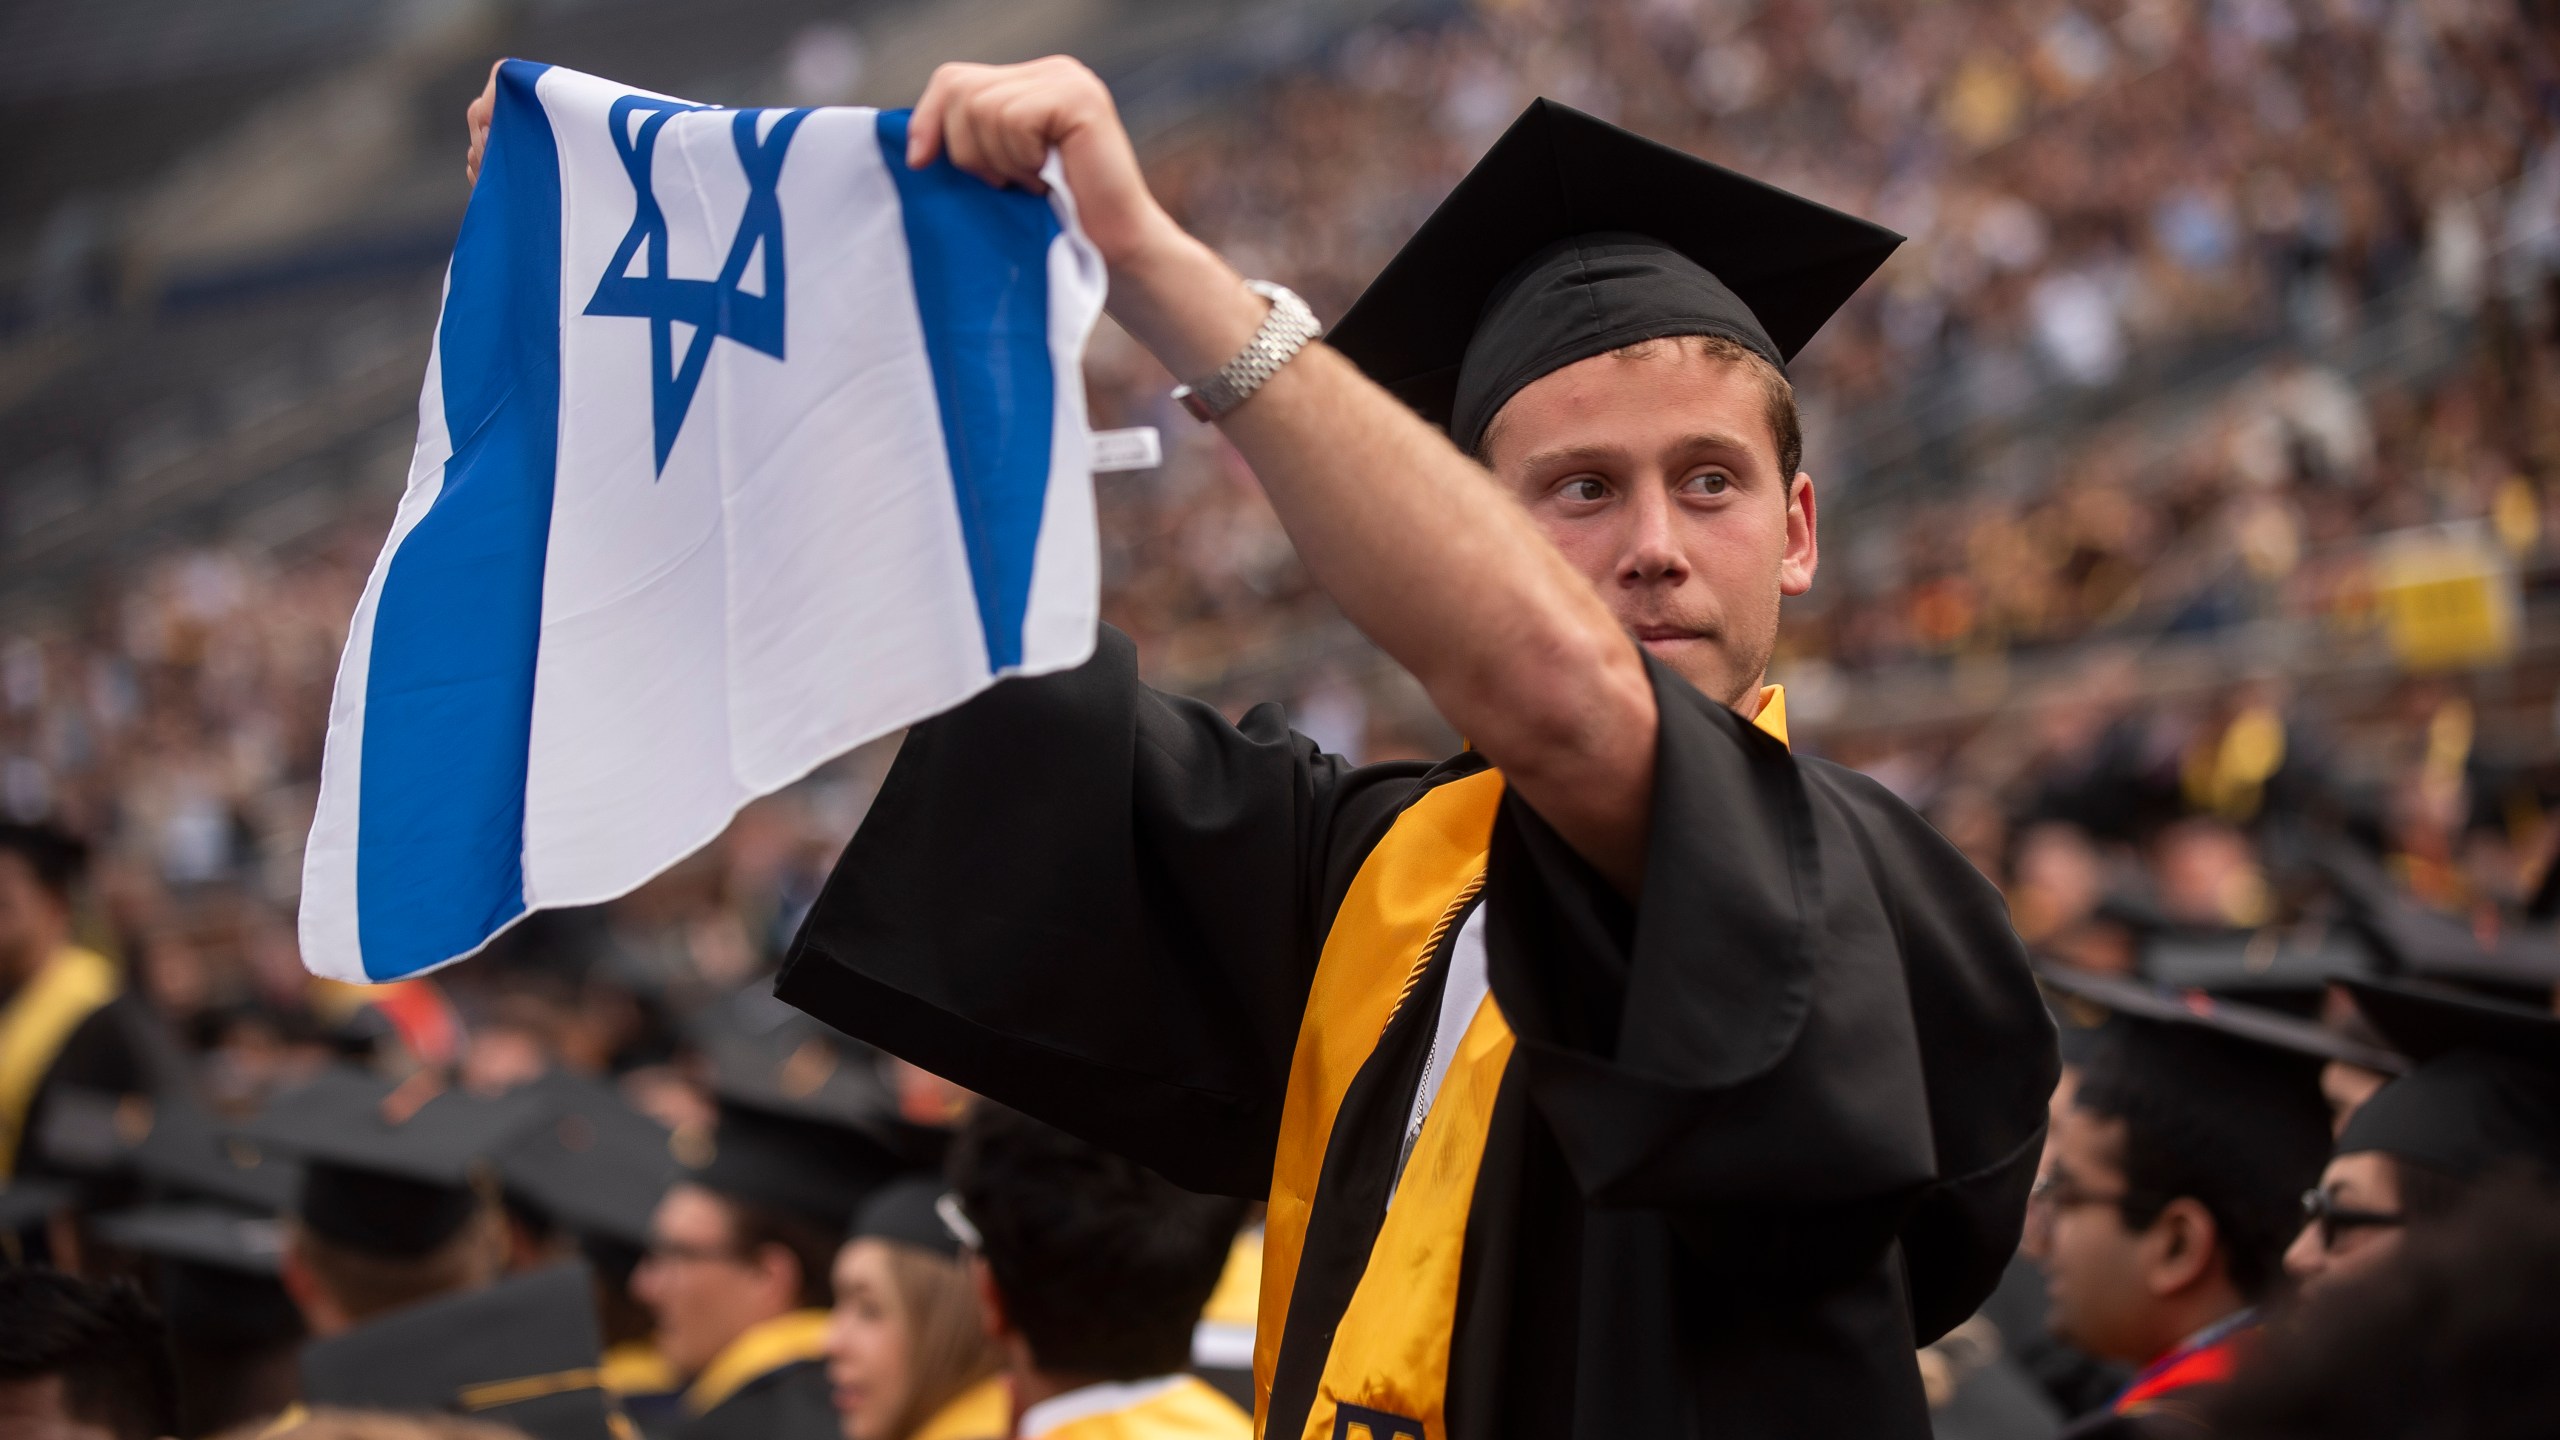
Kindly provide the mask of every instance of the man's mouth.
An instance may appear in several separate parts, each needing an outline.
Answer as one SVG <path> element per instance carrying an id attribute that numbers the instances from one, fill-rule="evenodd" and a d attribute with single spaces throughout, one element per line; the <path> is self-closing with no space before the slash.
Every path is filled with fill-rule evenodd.
<path id="1" fill-rule="evenodd" d="M 1685 626 L 1654 624 L 1641 624 L 1631 627 L 1635 638 L 1647 645 L 1700 640 L 1707 638 L 1702 632 Z"/>

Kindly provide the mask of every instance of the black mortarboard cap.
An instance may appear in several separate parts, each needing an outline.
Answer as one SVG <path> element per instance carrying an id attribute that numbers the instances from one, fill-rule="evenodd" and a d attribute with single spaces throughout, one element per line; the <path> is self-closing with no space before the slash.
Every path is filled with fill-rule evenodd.
<path id="1" fill-rule="evenodd" d="M 83 840 L 58 826 L 42 822 L 0 821 L 0 853 L 18 854 L 32 870 L 41 885 L 59 895 L 68 893 L 85 869 L 90 849 Z"/>
<path id="2" fill-rule="evenodd" d="M 2038 977 L 2049 989 L 2112 1014 L 2142 1020 L 2200 1028 L 2263 1047 L 2324 1061 L 2338 1060 L 2384 1074 L 2398 1075 L 2409 1068 L 2404 1058 L 2300 1017 L 2219 997 L 2200 989 L 2176 989 L 2044 963 L 2037 966 Z"/>
<path id="3" fill-rule="evenodd" d="M 687 1036 L 708 1063 L 720 1119 L 707 1142 L 679 1135 L 676 1149 L 689 1180 L 725 1195 L 838 1225 L 878 1185 L 898 1172 L 937 1164 L 939 1138 L 897 1117 L 895 1096 L 881 1075 L 874 1050 L 821 1025 L 766 993 L 744 992 L 701 1014 Z"/>
<path id="4" fill-rule="evenodd" d="M 212 1201 L 273 1214 L 290 1206 L 298 1189 L 302 1167 L 288 1157 L 269 1154 L 183 1095 L 126 1094 L 69 1085 L 58 1087 L 48 1097 L 40 1138 L 49 1159 L 62 1168 L 85 1175 L 130 1174 L 144 1181 L 156 1199 Z"/>
<path id="5" fill-rule="evenodd" d="M 101 1239 L 135 1253 L 271 1277 L 279 1273 L 283 1243 L 281 1222 L 272 1214 L 251 1214 L 221 1205 L 198 1203 L 153 1203 L 102 1216 L 94 1222 Z"/>
<path id="6" fill-rule="evenodd" d="M 662 1195 L 682 1171 L 672 1152 L 670 1130 L 633 1109 L 610 1085 L 556 1070 L 513 1094 L 529 1097 L 544 1107 L 543 1117 L 507 1143 L 496 1156 L 501 1181 L 512 1200 L 531 1206 L 549 1221 L 583 1236 L 644 1246 L 649 1242 L 651 1217 Z"/>
<path id="7" fill-rule="evenodd" d="M 589 1272 L 572 1261 L 510 1278 L 484 1289 L 420 1302 L 306 1347 L 301 1358 L 304 1403 L 374 1410 L 448 1412 L 514 1427 L 540 1440 L 613 1440 L 612 1408 L 600 1384 L 601 1341 Z"/>
<path id="8" fill-rule="evenodd" d="M 874 1238 L 948 1257 L 958 1256 L 963 1244 L 942 1216 L 942 1202 L 949 1188 L 939 1180 L 908 1176 L 880 1187 L 859 1209 L 848 1232 L 848 1240 Z"/>
<path id="9" fill-rule="evenodd" d="M 220 1204 L 159 1202 L 99 1217 L 94 1224 L 100 1240 L 155 1261 L 155 1294 L 174 1334 L 188 1345 L 207 1351 L 232 1352 L 255 1350 L 292 1341 L 304 1332 L 300 1313 L 279 1282 L 283 1228 L 273 1214 L 251 1214 Z"/>
<path id="10" fill-rule="evenodd" d="M 2465 1179 L 2512 1164 L 2560 1175 L 2560 1016 L 2417 982 L 2349 984 L 2360 1010 L 2383 1036 L 2418 1062 L 2413 1071 L 2378 1090 L 2353 1115 L 2338 1140 L 2338 1152 L 2378 1151 Z"/>
<path id="11" fill-rule="evenodd" d="M 1331 343 L 1468 450 L 1503 403 L 1530 381 L 1577 361 L 1647 338 L 1705 334 L 1734 339 L 1782 368 L 1902 242 L 1890 231 L 1691 156 L 1548 99 L 1534 101 L 1429 217 L 1331 332 Z"/>
<path id="12" fill-rule="evenodd" d="M 2138 963 L 2145 979 L 2176 990 L 2194 989 L 2254 997 L 2272 1005 L 2290 1000 L 2306 1009 L 2314 1006 L 2331 981 L 2376 973 L 2373 951 L 2352 928 L 2336 925 L 2272 926 L 2253 929 L 2165 924 L 2149 926 L 2136 924 Z"/>
<path id="13" fill-rule="evenodd" d="M 458 1233 L 480 1202 L 474 1183 L 489 1175 L 491 1158 L 503 1145 L 541 1119 L 541 1107 L 529 1098 L 486 1099 L 439 1089 L 426 1071 L 399 1085 L 341 1069 L 279 1097 L 241 1131 L 259 1146 L 299 1154 L 306 1167 L 294 1209 L 301 1222 L 324 1238 L 369 1251 L 406 1257 L 426 1253 Z"/>

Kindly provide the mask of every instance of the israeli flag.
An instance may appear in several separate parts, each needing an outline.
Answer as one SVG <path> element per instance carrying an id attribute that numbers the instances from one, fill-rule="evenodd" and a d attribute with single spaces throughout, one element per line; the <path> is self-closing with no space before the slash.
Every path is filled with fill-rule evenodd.
<path id="1" fill-rule="evenodd" d="M 1098 613 L 1098 555 L 1080 362 L 1106 283 L 1052 160 L 1048 197 L 994 189 L 949 166 L 906 167 L 906 113 L 847 108 L 732 110 L 690 104 L 558 68 L 506 61 L 485 162 L 451 261 L 405 496 L 355 615 L 335 691 L 299 917 L 303 958 L 314 973 L 354 981 L 394 980 L 468 956 L 529 911 L 617 897 L 715 837 L 741 807 L 859 744 L 957 704 L 1004 675 L 1070 668 L 1090 655 Z"/>

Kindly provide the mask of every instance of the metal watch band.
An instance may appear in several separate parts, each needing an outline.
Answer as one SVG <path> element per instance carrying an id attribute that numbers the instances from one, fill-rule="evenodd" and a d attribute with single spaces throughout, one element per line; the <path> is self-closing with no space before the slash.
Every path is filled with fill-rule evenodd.
<path id="1" fill-rule="evenodd" d="M 1215 421 L 1236 409 L 1309 342 L 1322 334 L 1321 325 L 1305 302 L 1290 289 L 1270 281 L 1247 281 L 1248 288 L 1271 301 L 1271 309 L 1260 328 L 1235 357 L 1210 376 L 1176 388 L 1171 396 L 1199 421 Z"/>

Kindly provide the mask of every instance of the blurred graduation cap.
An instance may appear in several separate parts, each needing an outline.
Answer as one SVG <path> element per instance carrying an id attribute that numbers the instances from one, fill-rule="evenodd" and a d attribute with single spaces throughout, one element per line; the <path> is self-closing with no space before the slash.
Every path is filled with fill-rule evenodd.
<path id="1" fill-rule="evenodd" d="M 846 1240 L 877 1239 L 948 1258 L 956 1258 L 963 1248 L 961 1238 L 943 1217 L 948 1186 L 938 1179 L 908 1176 L 882 1185 L 856 1212 Z"/>
<path id="2" fill-rule="evenodd" d="M 480 1290 L 423 1301 L 306 1347 L 301 1358 L 304 1403 L 391 1411 L 440 1411 L 512 1426 L 540 1440 L 614 1440 L 614 1411 L 600 1380 L 601 1343 L 589 1273 L 573 1261 L 516 1276 Z"/>
<path id="3" fill-rule="evenodd" d="M 2338 1140 L 2337 1152 L 2381 1151 L 2466 1180 L 2512 1163 L 2560 1177 L 2560 1015 L 2416 982 L 2351 982 L 2348 987 L 2364 1015 L 2386 1039 L 2418 1061 L 2413 1071 L 2378 1090 L 2355 1112 Z"/>
<path id="4" fill-rule="evenodd" d="M 636 1111 L 608 1084 L 556 1070 L 513 1093 L 541 1104 L 545 1114 L 496 1152 L 497 1170 L 509 1199 L 535 1210 L 542 1220 L 584 1236 L 644 1248 L 649 1241 L 651 1218 L 662 1195 L 681 1173 L 668 1128 Z"/>
<path id="5" fill-rule="evenodd" d="M 1782 368 L 1901 243 L 1901 236 L 1544 99 L 1534 101 L 1445 199 L 1334 328 L 1330 343 L 1467 449 L 1474 449 L 1495 412 L 1526 384 L 1564 366 L 1646 338 L 1705 334 L 1734 340 Z"/>
<path id="6" fill-rule="evenodd" d="M 155 1203 L 99 1217 L 93 1224 L 100 1240 L 155 1262 L 155 1293 L 176 1340 L 195 1349 L 242 1353 L 297 1340 L 304 1331 L 300 1315 L 279 1281 L 283 1243 L 282 1225 L 273 1212 L 255 1215 L 215 1203 Z"/>
<path id="7" fill-rule="evenodd" d="M 2494 928 L 2485 928 L 2388 893 L 2372 896 L 2356 912 L 2360 923 L 2401 973 L 2418 978 L 2457 981 L 2523 991 L 2548 992 L 2560 982 L 2560 945 L 2545 927 L 2530 928 L 2504 915 Z"/>
<path id="8" fill-rule="evenodd" d="M 269 1152 L 182 1096 L 153 1097 L 62 1086 L 48 1106 L 43 1136 L 49 1154 L 62 1164 L 85 1173 L 131 1172 L 163 1200 L 215 1201 L 272 1215 L 290 1206 L 299 1188 L 301 1165 L 289 1157 Z"/>
<path id="9" fill-rule="evenodd" d="M 2380 973 L 2375 951 L 2354 926 L 2315 921 L 2250 928 L 2200 924 L 2171 918 L 2144 901 L 2113 895 L 2099 906 L 2099 918 L 2124 926 L 2135 936 L 2137 964 L 2143 978 L 2168 989 L 2246 996 L 2264 1006 L 2304 1011 L 2312 1010 L 2333 980 Z"/>
<path id="10" fill-rule="evenodd" d="M 490 1157 L 542 1118 L 540 1104 L 525 1096 L 490 1100 L 441 1089 L 432 1072 L 422 1071 L 397 1085 L 362 1073 L 339 1070 L 278 1097 L 240 1132 L 254 1144 L 300 1156 L 305 1171 L 292 1209 L 304 1225 L 326 1239 L 378 1254 L 422 1256 L 458 1233 L 480 1204 L 479 1186 L 495 1186 Z"/>
<path id="11" fill-rule="evenodd" d="M 2364 1043 L 2319 1024 L 2282 1012 L 2224 999 L 2201 989 L 2177 989 L 2086 972 L 2047 962 L 2037 965 L 2038 978 L 2049 990 L 2109 1015 L 2201 1029 L 2266 1048 L 2323 1061 L 2340 1061 L 2389 1076 L 2404 1073 L 2409 1067 L 2404 1056 Z"/>
<path id="12" fill-rule="evenodd" d="M 691 1182 L 740 1200 L 837 1225 L 875 1188 L 902 1171 L 938 1164 L 942 1137 L 898 1118 L 894 1095 L 879 1073 L 873 1051 L 799 1015 L 776 1016 L 760 1007 L 735 1004 L 713 1012 L 691 1037 L 710 1064 L 719 1123 L 710 1137 L 678 1137 L 676 1152 Z"/>

